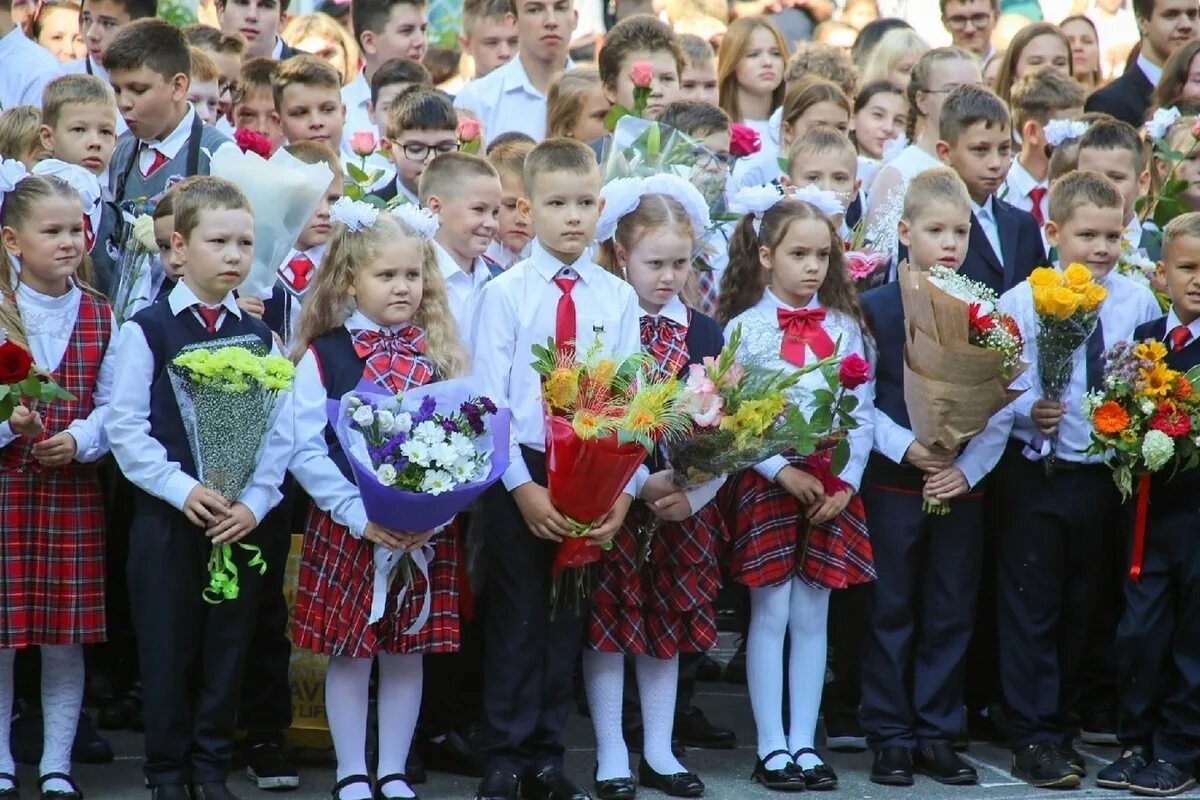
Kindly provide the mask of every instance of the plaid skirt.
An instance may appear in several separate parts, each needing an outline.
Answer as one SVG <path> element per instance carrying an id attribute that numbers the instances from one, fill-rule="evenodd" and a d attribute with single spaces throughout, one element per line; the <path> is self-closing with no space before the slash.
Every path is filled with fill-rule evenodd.
<path id="1" fill-rule="evenodd" d="M 429 566 L 430 614 L 423 627 L 411 634 L 403 634 L 419 616 L 427 581 L 415 570 L 412 584 L 402 603 L 397 603 L 403 584 L 398 570 L 390 586 L 383 619 L 368 625 L 374 577 L 373 542 L 354 538 L 346 527 L 334 523 L 329 515 L 313 504 L 309 510 L 299 571 L 293 629 L 293 645 L 328 655 L 362 658 L 377 654 L 444 653 L 457 651 L 460 640 L 458 530 L 457 521 L 432 537 L 433 555 Z"/>
<path id="2" fill-rule="evenodd" d="M 640 543 L 649 528 L 650 515 L 642 506 L 630 512 L 625 524 L 612 541 L 614 545 L 596 565 L 592 603 L 587 632 L 588 646 L 595 650 L 670 659 L 682 652 L 706 652 L 717 645 L 717 628 L 713 604 L 721 585 L 720 564 L 721 551 L 728 538 L 722 515 L 714 503 L 710 503 L 683 523 L 665 523 L 654 529 L 646 562 L 639 571 L 635 563 Z"/>
<path id="3" fill-rule="evenodd" d="M 753 588 L 779 585 L 794 577 L 815 588 L 840 589 L 874 580 L 876 576 L 863 506 L 857 493 L 838 517 L 820 525 L 810 525 L 805 518 L 800 503 L 777 483 L 765 479 L 752 468 L 733 475 L 722 489 L 729 511 L 728 523 L 732 534 L 729 574 L 734 580 Z M 806 460 L 792 458 L 793 463 L 807 470 Z"/>
<path id="4" fill-rule="evenodd" d="M 47 472 L 7 471 L 0 473 L 0 495 L 3 499 L 0 557 L 0 648 L 13 649 L 41 645 L 64 645 L 101 642 L 106 638 L 105 592 L 105 522 L 99 476 L 94 465 L 74 464 Z"/>

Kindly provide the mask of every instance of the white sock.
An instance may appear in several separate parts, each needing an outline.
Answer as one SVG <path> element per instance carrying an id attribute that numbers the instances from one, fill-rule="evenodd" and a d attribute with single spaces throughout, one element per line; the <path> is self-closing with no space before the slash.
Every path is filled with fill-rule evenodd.
<path id="1" fill-rule="evenodd" d="M 11 752 L 10 737 L 14 696 L 13 677 L 13 666 L 16 653 L 16 649 L 0 649 L 0 773 L 15 775 L 16 771 L 15 764 Z M 9 780 L 0 778 L 0 789 L 10 789 L 15 785 Z"/>
<path id="2" fill-rule="evenodd" d="M 39 767 L 40 776 L 55 772 L 71 774 L 71 753 L 82 705 L 85 669 L 82 644 L 58 646 L 41 646 L 41 695 L 44 731 L 43 753 Z M 71 792 L 71 785 L 60 779 L 52 779 L 42 786 L 45 791 Z"/>
<path id="3" fill-rule="evenodd" d="M 791 608 L 788 625 L 790 637 L 789 686 L 789 725 L 788 748 L 793 755 L 801 749 L 814 747 L 815 732 L 825 678 L 827 658 L 827 621 L 830 590 L 811 587 L 797 579 L 792 579 Z M 801 769 L 811 769 L 824 762 L 813 753 L 805 753 L 796 760 Z"/>
<path id="4" fill-rule="evenodd" d="M 643 758 L 652 770 L 665 776 L 688 771 L 674 755 L 671 745 L 676 699 L 679 661 L 677 656 L 665 660 L 639 654 L 634 660 L 643 720 Z"/>
<path id="5" fill-rule="evenodd" d="M 392 774 L 405 774 L 409 751 L 420 711 L 423 679 L 423 660 L 421 654 L 381 654 L 377 657 L 380 663 L 377 705 L 379 725 L 378 734 L 379 763 L 377 773 L 380 777 Z M 413 798 L 416 794 L 406 782 L 396 780 L 387 783 L 382 789 L 385 798 Z"/>
<path id="6" fill-rule="evenodd" d="M 326 712 L 337 760 L 336 780 L 340 781 L 351 775 L 367 773 L 365 752 L 370 678 L 372 659 L 333 656 L 329 659 L 326 678 Z M 340 796 L 343 800 L 371 800 L 371 787 L 365 783 L 355 783 L 343 789 Z"/>
<path id="7" fill-rule="evenodd" d="M 624 680 L 624 655 L 620 653 L 601 652 L 584 647 L 582 659 L 585 685 L 597 747 L 597 780 L 605 780 L 632 777 L 629 762 L 629 755 L 621 727 Z"/>
<path id="8" fill-rule="evenodd" d="M 746 643 L 747 683 L 756 729 L 758 758 L 763 759 L 771 752 L 779 750 L 788 751 L 782 720 L 783 643 L 788 624 L 791 582 L 782 585 L 750 589 L 751 613 Z M 782 769 L 793 760 L 789 756 L 779 755 L 766 761 L 765 768 L 773 770 Z"/>

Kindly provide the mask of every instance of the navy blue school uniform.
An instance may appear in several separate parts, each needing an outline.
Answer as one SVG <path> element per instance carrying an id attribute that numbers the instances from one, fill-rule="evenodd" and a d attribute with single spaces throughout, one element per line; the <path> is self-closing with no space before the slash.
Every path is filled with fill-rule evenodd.
<path id="1" fill-rule="evenodd" d="M 92 286 L 103 295 L 109 296 L 115 280 L 115 272 L 120 256 L 120 249 L 124 242 L 116 241 L 124 231 L 124 222 L 119 208 L 113 202 L 105 201 L 101 205 L 101 213 L 100 222 L 89 245 L 89 253 L 92 264 Z"/>
<path id="2" fill-rule="evenodd" d="M 377 189 L 374 190 L 370 193 L 386 203 L 391 201 L 399 195 L 405 197 L 414 205 L 419 205 L 419 201 L 414 195 L 401 185 L 398 175 L 394 180 L 389 181 L 385 184 Z"/>
<path id="3" fill-rule="evenodd" d="M 1183 470 L 1171 476 L 1169 468 L 1152 477 L 1144 554 L 1139 582 L 1125 581 L 1125 608 L 1116 637 L 1120 707 L 1117 732 L 1122 746 L 1151 746 L 1155 758 L 1172 762 L 1190 774 L 1193 762 L 1200 757 L 1200 536 L 1200 469 Z M 1168 344 L 1166 363 L 1182 373 L 1200 364 L 1200 322 L 1187 326 L 1191 336 L 1179 350 L 1172 349 L 1169 332 L 1181 324 L 1172 309 L 1169 315 L 1140 326 L 1134 333 L 1133 340 L 1153 339 Z"/>
<path id="4" fill-rule="evenodd" d="M 1085 101 L 1084 111 L 1105 113 L 1128 123 L 1136 128 L 1140 128 L 1145 121 L 1149 100 L 1154 88 L 1154 84 L 1143 71 L 1140 64 L 1133 64 L 1119 77 L 1093 92 Z"/>
<path id="5" fill-rule="evenodd" d="M 981 568 L 983 514 L 981 493 L 973 490 L 952 500 L 946 516 L 928 515 L 922 509 L 923 472 L 902 459 L 914 440 L 904 395 L 904 314 L 899 283 L 892 283 L 861 295 L 865 321 L 875 340 L 875 444 L 868 460 L 861 491 L 872 541 L 877 577 L 873 587 L 870 624 L 863 644 L 861 721 L 873 751 L 895 746 L 912 749 L 950 742 L 963 728 L 964 666 L 974 621 L 976 595 Z M 999 460 L 1008 428 L 997 423 L 969 441 L 955 462 L 973 489 Z"/>

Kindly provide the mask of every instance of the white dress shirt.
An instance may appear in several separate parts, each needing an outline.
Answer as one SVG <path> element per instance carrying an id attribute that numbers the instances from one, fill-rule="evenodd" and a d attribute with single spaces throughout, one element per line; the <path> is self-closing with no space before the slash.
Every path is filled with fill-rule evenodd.
<path id="1" fill-rule="evenodd" d="M 510 464 L 503 476 L 504 485 L 510 491 L 532 480 L 520 451 L 520 445 L 544 452 L 545 436 L 540 379 L 531 367 L 533 344 L 545 345 L 555 334 L 557 306 L 562 293 L 552 279 L 560 275 L 579 277 L 571 293 L 576 310 L 577 352 L 587 353 L 595 341 L 601 342 L 599 356 L 619 359 L 640 351 L 640 311 L 636 295 L 630 285 L 588 260 L 586 255 L 566 266 L 535 243 L 530 257 L 486 284 L 479 308 L 476 345 L 472 369 L 479 381 L 480 393 L 511 409 Z"/>
<path id="2" fill-rule="evenodd" d="M 341 148 L 342 163 L 353 163 L 356 167 L 360 165 L 360 157 L 356 155 L 350 147 L 350 141 L 355 133 L 369 132 L 379 140 L 384 134 L 382 120 L 379 125 L 371 121 L 370 110 L 371 93 L 369 81 L 365 78 L 365 70 L 360 70 L 356 78 L 341 89 L 342 101 L 345 106 L 345 118 Z M 373 170 L 381 170 L 389 177 L 394 174 L 394 168 L 390 161 L 378 150 L 366 158 L 367 173 Z"/>
<path id="3" fill-rule="evenodd" d="M 1169 336 L 1171 331 L 1183 324 L 1180 320 L 1173 305 L 1168 309 L 1166 324 L 1163 341 L 1169 345 Z M 1200 338 L 1200 318 L 1198 318 L 1186 326 L 1192 336 L 1188 341 L 1188 345 Z"/>
<path id="4" fill-rule="evenodd" d="M 772 370 L 795 371 L 797 367 L 781 358 L 782 331 L 778 321 L 777 310 L 797 310 L 778 299 L 768 287 L 758 303 L 729 322 L 725 329 L 725 339 L 729 340 L 735 327 L 741 326 L 740 360 Z M 838 476 L 857 491 L 873 443 L 874 402 L 874 385 L 873 380 L 851 391 L 859 402 L 852 414 L 859 426 L 848 434 L 851 451 L 849 461 Z M 866 359 L 865 346 L 860 325 L 845 314 L 827 308 L 823 327 L 838 347 L 837 354 L 841 358 L 853 352 Z M 806 414 L 813 407 L 812 392 L 829 388 L 821 371 L 817 370 L 808 373 L 785 392 L 786 399 Z M 765 478 L 772 481 L 789 462 L 782 454 L 768 459 L 754 468 Z M 816 355 L 806 347 L 805 354 L 806 364 L 818 361 Z M 821 307 L 815 295 L 805 308 L 816 309 Z"/>
<path id="5" fill-rule="evenodd" d="M 1040 378 L 1038 374 L 1037 317 L 1033 309 L 1032 293 L 1028 282 L 1022 282 L 1004 294 L 999 301 L 999 307 L 1014 317 L 1024 340 L 1023 360 L 1030 367 L 1011 384 L 1011 389 L 1025 391 L 1008 408 L 1012 416 L 1012 436 L 1028 445 L 1039 435 L 1031 419 L 1032 405 L 1042 397 Z M 1109 292 L 1099 311 L 1103 334 L 1105 351 L 1117 342 L 1130 340 L 1136 326 L 1163 316 L 1151 290 L 1114 271 L 1099 281 Z M 1097 463 L 1101 460 L 1097 455 L 1083 455 L 1090 443 L 1090 423 L 1083 415 L 1081 402 L 1087 390 L 1086 342 L 1074 352 L 1071 377 L 1061 399 L 1066 411 L 1059 426 L 1058 458 L 1072 462 Z M 1048 454 L 1047 442 L 1043 446 L 1042 455 Z"/>
<path id="6" fill-rule="evenodd" d="M 1144 53 L 1141 53 L 1136 60 L 1136 64 L 1150 82 L 1152 86 L 1157 86 L 1161 78 L 1163 69 L 1149 61 L 1146 57 Z"/>
<path id="7" fill-rule="evenodd" d="M 188 103 L 188 110 L 178 125 L 163 140 L 141 140 L 138 154 L 138 168 L 143 177 L 147 176 L 155 158 L 155 153 L 159 152 L 169 160 L 176 158 L 183 147 L 188 143 L 195 116 L 195 110 L 191 103 Z"/>
<path id="8" fill-rule="evenodd" d="M 286 347 L 290 351 L 295 333 L 298 329 L 303 305 L 303 299 L 316 278 L 316 272 L 322 261 L 325 245 L 318 245 L 303 251 L 294 248 L 290 250 L 277 271 L 280 282 L 284 284 L 285 300 L 285 313 L 283 338 Z M 312 264 L 312 268 L 308 274 L 308 283 L 302 291 L 292 287 L 295 276 L 290 266 L 290 261 L 301 255 L 307 257 Z"/>
<path id="9" fill-rule="evenodd" d="M 1039 187 L 1048 189 L 1048 182 L 1035 179 L 1021 163 L 1018 158 L 1014 158 L 1005 180 L 1007 191 L 1004 197 L 1005 202 L 1021 210 L 1032 212 L 1033 205 L 1030 193 L 1033 189 Z M 1041 203 L 1042 219 L 1049 219 L 1048 210 L 1048 193 L 1042 197 Z"/>
<path id="10" fill-rule="evenodd" d="M 495 263 L 502 269 L 507 269 L 514 264 L 521 260 L 527 258 L 531 250 L 530 242 L 519 252 L 515 252 L 508 250 L 500 241 L 494 240 L 489 244 L 484 256 Z"/>
<path id="11" fill-rule="evenodd" d="M 113 451 L 124 474 L 136 486 L 182 511 L 188 495 L 200 482 L 184 472 L 179 463 L 170 460 L 162 444 L 150 436 L 150 388 L 154 380 L 154 359 L 140 325 L 128 320 L 122 327 L 113 392 L 105 427 Z M 292 391 L 280 392 L 270 417 L 268 430 L 261 445 L 255 470 L 238 500 L 249 509 L 259 523 L 282 496 L 279 489 L 292 452 Z M 193 306 L 204 305 L 182 280 L 167 297 L 172 314 L 190 313 L 200 318 Z M 217 307 L 223 309 L 216 324 L 221 326 L 227 314 L 242 317 L 233 295 L 229 292 Z M 273 344 L 272 353 L 282 355 Z"/>
<path id="12" fill-rule="evenodd" d="M 67 293 L 59 297 L 53 297 L 37 292 L 24 283 L 18 283 L 14 294 L 34 362 L 38 368 L 51 373 L 60 366 L 75 328 L 82 291 L 73 284 Z M 102 359 L 92 397 L 93 409 L 87 417 L 71 421 L 65 429 L 73 436 L 77 447 L 74 460 L 83 463 L 94 462 L 108 452 L 109 446 L 104 431 L 104 423 L 112 392 L 119 335 L 115 318 L 111 318 L 112 334 Z M 7 421 L 0 425 L 0 447 L 7 446 L 17 438 Z M 47 431 L 47 435 L 55 435 L 61 431 Z"/>
<path id="13" fill-rule="evenodd" d="M 441 275 L 445 283 L 449 308 L 458 328 L 460 339 L 470 353 L 475 336 L 475 325 L 478 319 L 478 309 L 484 287 L 492 276 L 488 267 L 481 257 L 475 258 L 470 273 L 464 272 L 441 244 L 434 240 L 432 244 Z"/>
<path id="14" fill-rule="evenodd" d="M 531 83 L 520 56 L 514 58 L 484 76 L 467 84 L 455 99 L 455 106 L 473 113 L 482 124 L 484 136 L 488 142 L 505 132 L 516 131 L 529 135 L 538 143 L 545 138 L 547 109 L 546 97 Z M 568 58 L 563 70 L 573 69 L 574 63 Z"/>
<path id="15" fill-rule="evenodd" d="M 0 38 L 0 90 L 0 111 L 23 105 L 41 107 L 43 90 L 48 83 L 63 74 L 63 66 L 50 52 L 25 36 L 19 26 L 14 26 L 10 32 Z"/>
<path id="16" fill-rule="evenodd" d="M 982 230 L 993 249 L 998 261 L 1003 262 L 1003 252 L 996 218 L 995 218 L 993 197 L 989 196 L 982 205 L 976 204 L 972 199 L 971 204 L 972 211 Z"/>

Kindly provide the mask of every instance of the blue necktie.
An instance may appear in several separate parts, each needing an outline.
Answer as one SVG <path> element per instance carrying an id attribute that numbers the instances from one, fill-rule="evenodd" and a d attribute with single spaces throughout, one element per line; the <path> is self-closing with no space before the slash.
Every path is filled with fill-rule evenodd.
<path id="1" fill-rule="evenodd" d="M 1089 337 L 1086 344 L 1086 368 L 1087 390 L 1092 391 L 1099 391 L 1103 385 L 1104 353 L 1104 343 L 1102 322 L 1098 317 L 1095 329 Z"/>

